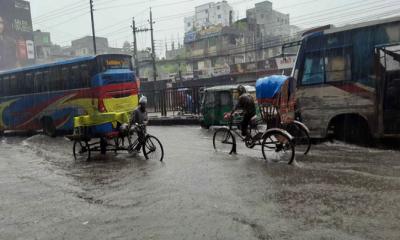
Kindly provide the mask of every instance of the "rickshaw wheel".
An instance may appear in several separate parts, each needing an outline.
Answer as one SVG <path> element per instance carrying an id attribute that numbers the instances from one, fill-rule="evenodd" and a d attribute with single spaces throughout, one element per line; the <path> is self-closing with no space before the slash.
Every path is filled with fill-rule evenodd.
<path id="1" fill-rule="evenodd" d="M 77 160 L 82 160 L 89 161 L 91 156 L 90 146 L 88 142 L 86 141 L 75 141 L 73 147 L 73 151 L 74 159 Z"/>
<path id="2" fill-rule="evenodd" d="M 148 135 L 145 140 L 145 143 L 142 148 L 144 155 L 147 160 L 158 160 L 162 162 L 163 160 L 164 154 L 164 150 L 162 145 L 160 141 L 155 137 L 151 135 Z"/>
<path id="3" fill-rule="evenodd" d="M 302 125 L 295 122 L 288 124 L 285 128 L 294 138 L 296 148 L 296 152 L 305 154 L 306 156 L 310 150 L 311 146 L 311 142 L 308 131 L 304 129 Z"/>
<path id="4" fill-rule="evenodd" d="M 214 134 L 213 139 L 213 143 L 214 149 L 218 152 L 222 152 L 226 153 L 231 154 L 235 152 L 235 149 L 236 141 L 234 136 L 230 130 L 225 128 L 219 128 Z"/>
<path id="5" fill-rule="evenodd" d="M 287 135 L 280 131 L 270 131 L 265 134 L 263 138 L 262 146 L 262 150 L 263 156 L 265 160 L 271 160 L 275 162 L 283 161 L 289 164 L 293 162 L 295 155 L 295 147 L 292 141 Z"/>

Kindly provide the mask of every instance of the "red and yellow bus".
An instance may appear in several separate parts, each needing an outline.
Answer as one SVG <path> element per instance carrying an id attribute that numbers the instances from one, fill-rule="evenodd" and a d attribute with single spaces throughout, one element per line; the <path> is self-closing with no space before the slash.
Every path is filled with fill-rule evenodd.
<path id="1" fill-rule="evenodd" d="M 58 129 L 68 131 L 73 129 L 73 118 L 78 115 L 93 114 L 97 112 L 110 112 L 131 111 L 138 105 L 138 88 L 135 74 L 132 65 L 131 56 L 120 54 L 105 54 L 96 56 L 82 57 L 69 60 L 0 72 L 0 131 L 11 130 L 42 130 L 49 135 L 54 135 Z"/>

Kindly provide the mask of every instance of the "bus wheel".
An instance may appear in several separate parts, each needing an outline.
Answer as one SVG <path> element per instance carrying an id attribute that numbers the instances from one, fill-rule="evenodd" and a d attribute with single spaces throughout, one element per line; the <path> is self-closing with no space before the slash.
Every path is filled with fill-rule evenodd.
<path id="1" fill-rule="evenodd" d="M 53 118 L 48 117 L 44 117 L 46 118 L 43 118 L 41 122 L 42 122 L 42 126 L 43 132 L 44 134 L 50 137 L 55 137 L 56 135 L 56 128 L 52 119 Z"/>
<path id="2" fill-rule="evenodd" d="M 332 124 L 334 128 L 334 137 L 339 140 L 341 140 L 349 143 L 353 143 L 363 145 L 370 145 L 372 140 L 370 130 L 368 124 L 365 119 L 357 115 L 345 115 L 333 120 Z"/>

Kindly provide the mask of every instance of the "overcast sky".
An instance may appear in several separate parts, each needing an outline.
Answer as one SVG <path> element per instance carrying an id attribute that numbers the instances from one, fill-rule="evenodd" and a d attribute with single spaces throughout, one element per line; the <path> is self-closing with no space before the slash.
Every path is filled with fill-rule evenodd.
<path id="1" fill-rule="evenodd" d="M 132 42 L 132 32 L 130 28 L 132 17 L 135 17 L 138 27 L 148 27 L 149 9 L 152 5 L 153 11 L 153 17 L 156 22 L 154 26 L 155 31 L 156 47 L 159 52 L 164 51 L 165 41 L 170 45 L 171 41 L 182 41 L 184 32 L 183 28 L 183 17 L 193 15 L 195 6 L 209 2 L 209 0 L 93 0 L 95 8 L 95 21 L 96 35 L 108 38 L 111 47 L 121 47 L 124 41 Z M 400 0 L 272 0 L 274 9 L 290 15 L 292 24 L 305 28 L 331 23 L 338 25 L 393 15 L 400 12 Z M 49 0 L 30 0 L 31 5 L 34 30 L 38 29 L 51 32 L 52 41 L 63 46 L 70 45 L 71 40 L 91 34 L 91 26 L 89 10 L 89 0 L 65 0 L 61 1 Z M 235 18 L 244 18 L 246 9 L 254 7 L 254 4 L 262 0 L 228 0 L 235 12 Z M 139 50 L 150 46 L 150 33 L 140 33 L 138 36 Z"/>

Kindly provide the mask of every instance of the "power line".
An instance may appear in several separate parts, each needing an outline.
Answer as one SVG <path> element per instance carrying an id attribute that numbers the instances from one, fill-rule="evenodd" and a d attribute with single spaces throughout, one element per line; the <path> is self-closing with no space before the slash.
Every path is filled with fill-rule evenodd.
<path id="1" fill-rule="evenodd" d="M 358 1 L 357 3 L 353 3 L 347 4 L 337 7 L 324 10 L 318 12 L 305 15 L 302 15 L 291 18 L 299 20 L 294 23 L 302 24 L 307 23 L 313 23 L 317 20 L 330 20 L 325 17 L 329 12 L 335 15 L 342 14 L 339 16 L 346 16 L 349 12 L 347 8 L 345 11 L 338 12 L 333 10 L 338 9 L 345 7 L 352 6 L 359 3 Z M 174 19 L 194 12 L 192 11 L 179 14 L 175 14 L 158 18 L 156 21 L 165 22 L 170 19 Z M 103 35 L 107 35 L 114 34 L 118 33 L 125 34 L 125 29 L 128 29 L 128 25 L 126 28 L 122 27 L 115 30 L 110 33 L 103 33 Z M 374 10 L 369 7 L 375 5 L 382 2 L 375 2 L 367 5 L 363 4 L 363 11 Z M 161 32 L 170 30 L 179 29 L 177 26 L 176 28 L 172 28 L 156 30 L 156 32 Z M 108 29 L 109 27 L 118 25 L 119 24 L 114 24 L 101 29 L 102 30 Z M 305 2 L 293 5 L 294 6 L 305 4 L 311 1 L 307 1 Z M 270 27 L 278 27 L 284 24 L 275 24 Z M 64 24 L 74 19 L 67 19 L 69 20 L 59 23 Z M 193 0 L 188 1 L 179 1 L 174 3 L 190 2 Z M 360 11 L 349 11 L 352 13 L 357 13 Z M 233 3 L 234 4 L 240 3 L 242 1 L 238 1 Z M 316 18 L 322 15 L 326 18 L 320 18 L 322 17 Z M 310 15 L 315 16 L 310 18 Z M 165 4 L 159 4 L 162 5 L 167 5 Z M 289 7 L 288 5 L 284 7 Z M 119 23 L 123 21 L 117 22 Z M 106 4 L 108 3 L 103 3 Z M 281 9 L 283 8 L 278 8 Z"/>
<path id="2" fill-rule="evenodd" d="M 72 8 L 76 8 L 78 6 L 83 6 L 82 1 L 78 1 L 76 2 L 62 6 L 62 7 L 51 10 L 33 18 L 33 20 L 37 20 L 42 18 L 46 18 L 47 16 L 56 14 L 60 12 L 64 12 Z"/>

